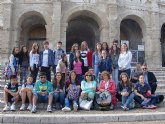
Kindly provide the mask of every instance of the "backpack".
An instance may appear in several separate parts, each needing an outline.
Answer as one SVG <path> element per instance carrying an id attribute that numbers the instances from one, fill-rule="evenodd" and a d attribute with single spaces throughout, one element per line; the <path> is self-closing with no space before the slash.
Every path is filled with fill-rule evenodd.
<path id="1" fill-rule="evenodd" d="M 76 85 L 72 85 L 71 89 L 69 89 L 68 94 L 68 98 L 72 100 L 77 100 L 79 97 L 79 90 Z"/>
<path id="2" fill-rule="evenodd" d="M 8 65 L 6 66 L 2 69 L 2 77 L 6 79 L 6 78 L 9 79 L 10 79 L 10 78 L 14 73 L 12 71 L 11 67 Z"/>

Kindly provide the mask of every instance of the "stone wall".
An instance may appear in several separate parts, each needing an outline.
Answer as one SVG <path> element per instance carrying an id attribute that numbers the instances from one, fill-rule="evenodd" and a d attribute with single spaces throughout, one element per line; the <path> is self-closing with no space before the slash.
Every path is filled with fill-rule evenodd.
<path id="1" fill-rule="evenodd" d="M 66 33 L 69 21 L 74 18 L 82 15 L 91 18 L 98 23 L 99 27 L 100 35 L 100 42 L 106 41 L 110 46 L 114 38 L 120 40 L 120 25 L 123 19 L 131 19 L 137 22 L 141 28 L 143 37 L 142 41 L 145 45 L 146 62 L 151 66 L 161 66 L 161 57 L 160 34 L 161 27 L 164 23 L 165 17 L 165 2 L 162 0 L 1 0 L 0 5 L 0 34 L 1 38 L 0 40 L 0 44 L 4 44 L 0 46 L 1 50 L 1 58 L 7 58 L 10 53 L 13 46 L 18 45 L 20 41 L 20 32 L 22 31 L 21 26 L 25 19 L 32 15 L 36 15 L 41 17 L 45 20 L 46 24 L 47 38 L 51 43 L 50 45 L 52 49 L 55 49 L 56 42 L 60 40 L 63 41 L 63 46 L 65 50 L 66 47 Z"/>

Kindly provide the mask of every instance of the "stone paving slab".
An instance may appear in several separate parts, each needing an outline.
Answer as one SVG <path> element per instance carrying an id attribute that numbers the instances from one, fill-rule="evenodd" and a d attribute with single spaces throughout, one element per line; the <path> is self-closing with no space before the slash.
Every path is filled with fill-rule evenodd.
<path id="1" fill-rule="evenodd" d="M 46 124 L 71 124 L 76 123 L 74 124 L 81 123 L 100 123 L 119 122 L 124 122 L 149 121 L 154 121 L 165 120 L 165 112 L 159 112 L 155 113 L 147 112 L 145 113 L 123 113 L 113 114 L 115 113 L 109 114 L 111 113 L 105 114 L 88 114 L 84 113 L 80 114 L 61 114 L 63 115 L 57 114 L 26 114 L 28 115 L 22 114 L 2 114 L 0 115 L 2 118 L 1 123 L 24 123 L 33 124 L 37 123 Z"/>

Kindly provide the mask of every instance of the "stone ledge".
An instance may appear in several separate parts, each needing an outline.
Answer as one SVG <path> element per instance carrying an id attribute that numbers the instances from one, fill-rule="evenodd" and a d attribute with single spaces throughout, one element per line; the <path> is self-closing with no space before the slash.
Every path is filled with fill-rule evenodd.
<path id="1" fill-rule="evenodd" d="M 37 123 L 48 124 L 62 124 L 81 123 L 99 123 L 118 122 L 126 122 L 145 121 L 156 121 L 165 120 L 165 112 L 159 112 L 155 113 L 131 113 L 113 114 L 67 114 L 60 115 L 56 114 L 51 115 L 49 114 L 44 115 L 46 114 L 0 114 L 0 123 L 24 123 L 33 124 Z"/>

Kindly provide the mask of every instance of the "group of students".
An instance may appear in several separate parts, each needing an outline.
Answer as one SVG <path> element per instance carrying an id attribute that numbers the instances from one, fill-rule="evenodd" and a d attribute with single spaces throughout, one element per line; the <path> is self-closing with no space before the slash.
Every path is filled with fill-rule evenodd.
<path id="1" fill-rule="evenodd" d="M 38 44 L 34 43 L 32 46 L 32 49 L 29 54 L 26 46 L 23 46 L 20 53 L 18 47 L 15 47 L 10 57 L 10 66 L 12 70 L 13 74 L 11 77 L 11 83 L 7 84 L 4 89 L 4 96 L 5 106 L 3 110 L 6 111 L 10 110 L 15 111 L 15 104 L 19 101 L 20 97 L 22 100 L 22 104 L 20 108 L 22 111 L 26 109 L 25 104 L 27 96 L 29 103 L 27 109 L 34 113 L 36 112 L 37 105 L 37 101 L 42 102 L 48 102 L 47 111 L 50 112 L 52 111 L 52 104 L 59 102 L 60 104 L 60 108 L 64 111 L 71 111 L 72 107 L 76 112 L 79 107 L 82 108 L 80 105 L 83 100 L 92 101 L 91 103 L 95 103 L 96 99 L 96 94 L 104 93 L 105 99 L 109 96 L 105 92 L 109 93 L 111 97 L 111 102 L 106 105 L 110 109 L 114 109 L 118 101 L 122 100 L 122 106 L 123 110 L 128 110 L 134 108 L 134 101 L 136 101 L 141 107 L 146 108 L 150 108 L 155 109 L 157 104 L 161 102 L 163 98 L 158 97 L 155 93 L 156 87 L 157 87 L 156 82 L 157 82 L 154 73 L 152 76 L 147 70 L 147 66 L 145 65 L 142 66 L 143 73 L 140 73 L 137 75 L 132 76 L 132 73 L 137 74 L 135 71 L 131 71 L 131 67 L 132 53 L 128 49 L 127 44 L 122 44 L 120 49 L 117 44 L 118 42 L 115 39 L 111 48 L 109 48 L 107 42 L 101 43 L 97 43 L 96 48 L 94 53 L 89 49 L 86 41 L 82 41 L 80 50 L 76 42 L 72 47 L 71 52 L 69 56 L 69 61 L 67 60 L 67 56 L 62 48 L 62 42 L 59 41 L 57 44 L 57 49 L 54 51 L 49 48 L 49 41 L 43 41 L 44 51 L 43 49 L 40 53 Z M 51 81 L 51 69 L 54 73 L 54 77 L 53 81 Z M 17 78 L 18 74 L 20 74 L 20 82 L 18 85 Z M 36 80 L 38 73 L 40 71 L 39 75 L 39 79 L 37 82 Z M 32 75 L 28 76 L 28 71 L 29 69 Z M 13 102 L 10 108 L 8 102 Z M 110 75 L 112 72 L 112 80 Z M 154 76 L 155 80 L 152 80 Z M 99 105 L 104 107 L 105 105 Z M 135 82 L 131 81 L 134 79 Z"/>

